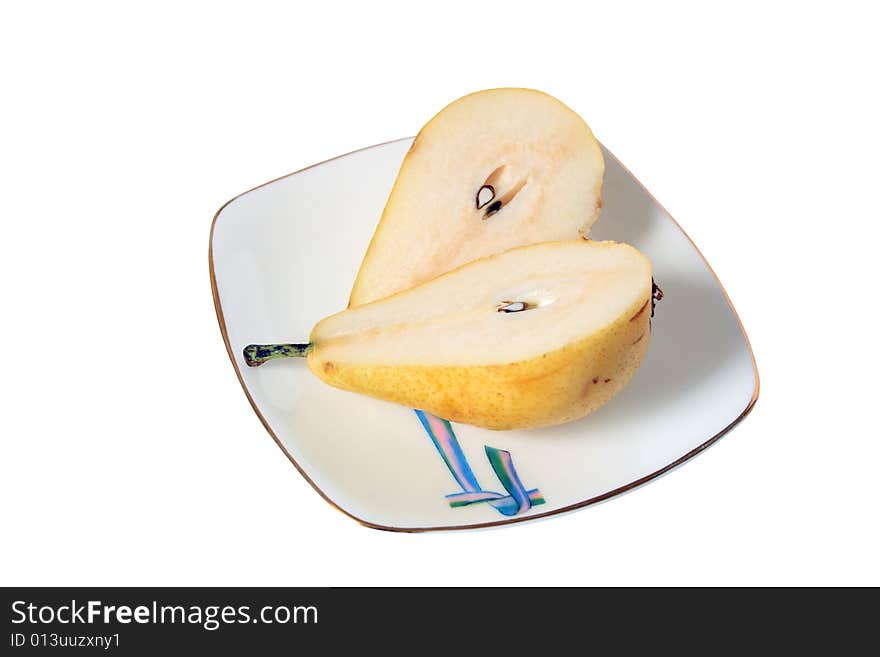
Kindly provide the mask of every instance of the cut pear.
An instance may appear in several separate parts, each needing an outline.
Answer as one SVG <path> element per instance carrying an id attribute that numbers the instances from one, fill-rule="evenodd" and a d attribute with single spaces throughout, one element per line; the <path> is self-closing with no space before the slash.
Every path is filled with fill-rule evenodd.
<path id="1" fill-rule="evenodd" d="M 604 161 L 598 144 L 584 120 L 557 99 L 537 91 L 525 89 L 496 89 L 473 93 L 450 104 L 425 125 L 413 143 L 403 163 L 352 290 L 349 306 L 360 305 L 413 287 L 472 260 L 531 243 L 574 239 L 587 233 L 600 212 Z"/>
<path id="2" fill-rule="evenodd" d="M 649 260 L 628 244 L 574 240 L 521 247 L 470 263 L 410 290 L 327 317 L 314 327 L 309 345 L 249 346 L 244 353 L 250 365 L 279 356 L 306 355 L 310 371 L 330 385 L 423 410 L 453 421 L 494 429 L 512 429 L 554 425 L 582 417 L 609 401 L 631 378 L 648 347 L 653 279 Z"/>

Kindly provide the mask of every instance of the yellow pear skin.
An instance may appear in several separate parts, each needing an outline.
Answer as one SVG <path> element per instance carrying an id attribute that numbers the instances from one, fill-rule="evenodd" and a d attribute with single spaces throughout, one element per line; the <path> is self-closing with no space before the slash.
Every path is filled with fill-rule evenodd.
<path id="1" fill-rule="evenodd" d="M 326 317 L 314 327 L 306 354 L 310 371 L 332 386 L 416 408 L 453 421 L 494 429 L 519 429 L 561 424 L 587 415 L 611 399 L 630 380 L 648 348 L 652 302 L 652 274 L 649 260 L 630 245 L 584 240 L 532 244 L 474 261 L 412 289 Z"/>
<path id="2" fill-rule="evenodd" d="M 628 383 L 640 364 L 649 344 L 651 303 L 649 283 L 644 299 L 632 305 L 628 312 L 602 331 L 554 351 L 528 360 L 506 364 L 479 366 L 365 366 L 338 364 L 324 358 L 319 343 L 307 356 L 308 366 L 315 375 L 332 386 L 420 409 L 451 421 L 497 430 L 523 429 L 562 424 L 586 416 L 606 403 Z"/>

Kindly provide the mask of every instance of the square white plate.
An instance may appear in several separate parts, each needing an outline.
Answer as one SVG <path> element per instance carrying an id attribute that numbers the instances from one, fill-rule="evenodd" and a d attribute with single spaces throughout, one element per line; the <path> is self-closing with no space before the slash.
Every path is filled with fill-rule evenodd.
<path id="1" fill-rule="evenodd" d="M 666 295 L 657 307 L 649 353 L 630 384 L 604 408 L 579 421 L 548 429 L 496 432 L 460 425 L 453 427 L 457 440 L 439 435 L 435 445 L 412 410 L 329 387 L 313 377 L 301 359 L 278 360 L 259 368 L 246 368 L 241 351 L 246 344 L 305 341 L 317 320 L 346 307 L 352 284 L 411 138 L 359 150 L 286 176 L 234 197 L 217 212 L 212 226 L 209 257 L 214 300 L 223 337 L 238 378 L 257 415 L 290 460 L 326 500 L 361 523 L 375 528 L 404 531 L 473 528 L 527 520 L 576 509 L 634 488 L 676 467 L 717 440 L 747 414 L 758 398 L 758 376 L 748 339 L 719 281 L 688 236 L 629 172 L 607 151 L 602 214 L 590 237 L 633 243 L 653 261 L 655 280 Z M 513 505 L 516 486 L 492 469 L 485 446 L 508 452 L 521 484 L 544 503 Z M 482 497 L 495 499 L 452 507 L 448 495 L 475 488 L 461 472 L 470 468 Z M 457 479 L 439 451 L 444 444 L 450 458 L 460 458 Z"/>

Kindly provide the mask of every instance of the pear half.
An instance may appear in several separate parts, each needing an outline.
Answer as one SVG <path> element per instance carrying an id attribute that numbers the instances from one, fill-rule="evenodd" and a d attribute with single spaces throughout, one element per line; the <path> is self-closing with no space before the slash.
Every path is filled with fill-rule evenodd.
<path id="1" fill-rule="evenodd" d="M 604 162 L 600 147 L 584 120 L 557 99 L 538 91 L 526 89 L 492 89 L 471 94 L 451 103 L 423 127 L 406 155 L 355 282 L 348 305 L 355 306 L 379 299 L 420 284 L 470 261 L 531 243 L 574 239 L 587 234 L 600 212 Z"/>
<path id="2" fill-rule="evenodd" d="M 609 401 L 632 377 L 648 347 L 652 294 L 652 274 L 649 260 L 630 245 L 576 240 L 525 246 L 469 263 L 410 290 L 324 318 L 314 327 L 309 345 L 249 346 L 244 353 L 252 366 L 276 356 L 306 355 L 310 370 L 329 385 L 424 410 L 452 421 L 494 429 L 519 429 L 559 424 L 582 417 Z"/>

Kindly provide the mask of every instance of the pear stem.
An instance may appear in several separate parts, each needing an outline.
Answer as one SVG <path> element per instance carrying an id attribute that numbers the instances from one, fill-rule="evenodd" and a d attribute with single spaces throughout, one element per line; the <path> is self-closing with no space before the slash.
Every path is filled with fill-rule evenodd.
<path id="1" fill-rule="evenodd" d="M 270 360 L 278 358 L 299 357 L 305 357 L 312 348 L 311 343 L 298 343 L 294 344 L 272 344 L 264 345 L 252 344 L 245 347 L 243 351 L 243 355 L 246 363 L 249 367 L 256 367 Z"/>

